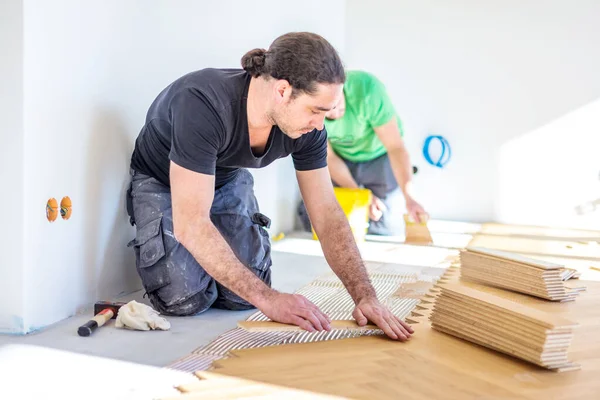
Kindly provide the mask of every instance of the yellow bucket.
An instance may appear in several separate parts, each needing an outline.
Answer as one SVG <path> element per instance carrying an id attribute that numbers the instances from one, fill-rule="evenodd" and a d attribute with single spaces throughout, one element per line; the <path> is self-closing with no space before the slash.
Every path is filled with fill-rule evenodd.
<path id="1" fill-rule="evenodd" d="M 368 189 L 359 189 L 334 187 L 334 191 L 336 198 L 348 220 L 353 234 L 357 242 L 364 242 L 369 224 L 369 208 L 372 197 L 372 192 Z M 313 228 L 312 232 L 314 240 L 319 240 Z"/>

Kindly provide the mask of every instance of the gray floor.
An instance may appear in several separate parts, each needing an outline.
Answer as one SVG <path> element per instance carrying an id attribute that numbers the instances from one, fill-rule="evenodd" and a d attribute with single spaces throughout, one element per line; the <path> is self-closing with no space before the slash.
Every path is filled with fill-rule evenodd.
<path id="1" fill-rule="evenodd" d="M 235 327 L 237 322 L 244 319 L 254 311 L 237 312 L 212 309 L 198 316 L 184 318 L 168 317 L 172 328 L 168 331 L 133 331 L 114 328 L 114 320 L 99 329 L 91 337 L 79 337 L 76 329 L 90 318 L 90 314 L 77 315 L 38 332 L 25 336 L 10 336 L 0 335 L 0 347 L 9 344 L 26 344 L 109 358 L 154 366 L 164 366 L 208 343 L 222 333 Z M 292 292 L 310 282 L 318 276 L 330 270 L 323 257 L 277 252 L 273 252 L 273 287 L 281 291 Z M 148 304 L 148 300 L 142 298 L 142 291 L 117 300 L 122 301 L 134 300 Z"/>

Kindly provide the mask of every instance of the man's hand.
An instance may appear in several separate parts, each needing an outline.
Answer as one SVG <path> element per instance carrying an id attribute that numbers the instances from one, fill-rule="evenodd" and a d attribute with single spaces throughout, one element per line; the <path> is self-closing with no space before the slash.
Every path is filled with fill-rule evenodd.
<path id="1" fill-rule="evenodd" d="M 369 218 L 374 221 L 379 221 L 383 215 L 383 214 L 387 209 L 387 208 L 383 202 L 377 197 L 373 195 L 369 210 Z"/>
<path id="2" fill-rule="evenodd" d="M 331 329 L 330 325 L 331 319 L 316 306 L 302 295 L 281 293 L 274 291 L 265 301 L 265 304 L 258 308 L 268 317 L 276 322 L 291 324 L 296 325 L 307 331 L 312 332 L 325 330 L 328 331 Z"/>
<path id="3" fill-rule="evenodd" d="M 414 332 L 410 326 L 391 313 L 388 308 L 384 306 L 376 299 L 369 299 L 361 301 L 357 304 L 353 313 L 353 316 L 359 325 L 364 326 L 370 321 L 382 329 L 387 336 L 395 340 L 405 341 L 409 339 Z"/>
<path id="4" fill-rule="evenodd" d="M 426 221 L 428 215 L 422 206 L 418 202 L 411 198 L 406 198 L 406 208 L 407 212 L 415 222 L 420 223 Z"/>

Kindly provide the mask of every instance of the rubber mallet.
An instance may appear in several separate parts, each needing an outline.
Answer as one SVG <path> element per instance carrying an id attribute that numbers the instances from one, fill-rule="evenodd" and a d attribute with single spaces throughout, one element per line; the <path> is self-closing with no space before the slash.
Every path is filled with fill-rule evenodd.
<path id="1" fill-rule="evenodd" d="M 119 309 L 127 303 L 119 302 L 114 302 L 100 301 L 95 303 L 94 308 L 94 317 L 83 325 L 78 328 L 78 334 L 85 337 L 89 336 L 98 328 L 104 325 L 109 319 L 116 319 Z"/>

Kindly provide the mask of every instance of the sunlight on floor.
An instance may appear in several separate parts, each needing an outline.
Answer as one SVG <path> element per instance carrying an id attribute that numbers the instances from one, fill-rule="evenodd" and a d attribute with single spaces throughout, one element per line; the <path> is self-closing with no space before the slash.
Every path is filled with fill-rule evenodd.
<path id="1" fill-rule="evenodd" d="M 401 264 L 419 266 L 429 266 L 443 262 L 449 255 L 458 255 L 458 250 L 440 247 L 420 246 L 395 243 L 374 242 L 366 241 L 359 244 L 359 249 L 364 260 L 368 261 Z M 319 242 L 301 233 L 294 233 L 282 240 L 273 244 L 273 251 L 285 252 L 299 254 L 318 256 L 324 256 Z"/>
<path id="2" fill-rule="evenodd" d="M 171 396 L 179 393 L 173 386 L 194 381 L 194 376 L 185 373 L 127 362 L 29 345 L 7 345 L 0 348 L 0 374 L 2 381 L 0 388 L 0 398 L 6 399 L 39 398 L 48 398 L 49 394 L 60 395 L 60 399 L 147 399 L 159 396 Z"/>

